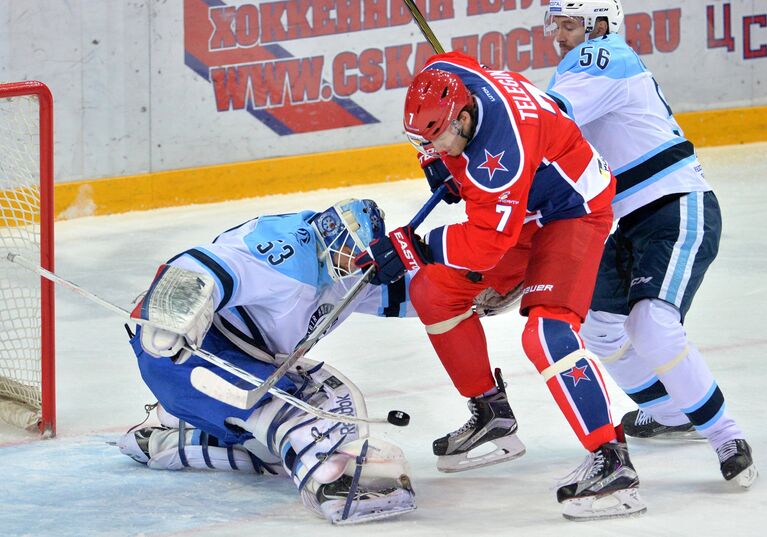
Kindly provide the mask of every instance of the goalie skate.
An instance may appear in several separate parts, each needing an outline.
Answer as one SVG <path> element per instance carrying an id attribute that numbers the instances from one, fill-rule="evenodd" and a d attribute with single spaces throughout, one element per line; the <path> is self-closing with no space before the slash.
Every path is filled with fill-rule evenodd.
<path id="1" fill-rule="evenodd" d="M 629 458 L 628 449 L 626 443 L 608 443 L 589 454 L 584 462 L 564 480 L 565 484 L 557 489 L 557 501 L 563 504 L 563 515 L 567 520 L 581 521 L 605 519 L 640 515 L 646 511 L 646 506 L 639 496 L 638 488 L 639 478 Z"/>
<path id="2" fill-rule="evenodd" d="M 468 422 L 457 430 L 433 442 L 433 453 L 438 456 L 437 469 L 443 472 L 450 473 L 463 471 L 495 464 L 520 457 L 525 454 L 525 447 L 516 434 L 518 426 L 512 410 L 508 402 L 500 369 L 495 370 L 498 392 L 492 395 L 472 398 L 467 402 L 472 415 Z M 489 444 L 495 448 L 488 452 Z"/>
<path id="3" fill-rule="evenodd" d="M 326 518 L 336 525 L 349 525 L 398 516 L 416 509 L 413 491 L 403 488 L 395 487 L 373 490 L 364 490 L 360 487 L 354 487 L 352 476 L 344 475 L 339 480 L 321 486 L 317 492 L 317 499 L 320 509 Z"/>
<path id="4" fill-rule="evenodd" d="M 666 440 L 705 440 L 705 438 L 697 432 L 691 422 L 676 426 L 672 426 L 664 425 L 658 422 L 649 414 L 640 409 L 626 413 L 623 417 L 621 421 L 625 434 L 631 437 L 638 438 Z"/>

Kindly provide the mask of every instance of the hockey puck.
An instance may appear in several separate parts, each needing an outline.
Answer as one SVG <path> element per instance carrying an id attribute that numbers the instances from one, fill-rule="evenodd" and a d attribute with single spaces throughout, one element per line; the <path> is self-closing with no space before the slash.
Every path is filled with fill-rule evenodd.
<path id="1" fill-rule="evenodd" d="M 392 410 L 388 413 L 387 420 L 388 422 L 396 426 L 403 427 L 408 425 L 410 421 L 410 416 L 405 412 L 397 410 Z"/>

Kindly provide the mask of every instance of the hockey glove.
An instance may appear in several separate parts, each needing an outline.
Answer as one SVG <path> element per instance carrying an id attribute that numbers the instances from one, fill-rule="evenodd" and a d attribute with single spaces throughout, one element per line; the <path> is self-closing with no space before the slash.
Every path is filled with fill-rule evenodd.
<path id="1" fill-rule="evenodd" d="M 371 266 L 375 267 L 376 271 L 371 281 L 374 285 L 391 284 L 402 278 L 407 271 L 417 269 L 431 261 L 431 256 L 427 246 L 420 237 L 414 234 L 413 229 L 409 226 L 394 229 L 388 236 L 372 241 L 367 250 L 358 255 L 355 259 L 355 265 L 364 270 Z"/>
<path id="2" fill-rule="evenodd" d="M 504 295 L 499 294 L 496 290 L 491 287 L 487 288 L 476 296 L 473 301 L 473 306 L 475 311 L 479 317 L 499 315 L 506 312 L 517 306 L 522 297 L 523 285 L 522 283 Z"/>
<path id="3" fill-rule="evenodd" d="M 459 186 L 444 163 L 438 156 L 426 155 L 419 153 L 419 161 L 426 177 L 432 193 L 445 182 L 448 191 L 443 200 L 448 204 L 454 204 L 461 201 Z"/>
<path id="4" fill-rule="evenodd" d="M 196 347 L 200 346 L 212 323 L 215 310 L 213 294 L 215 284 L 210 276 L 167 265 L 161 265 L 150 288 L 130 315 L 142 324 L 141 335 L 141 344 L 145 351 L 155 357 L 170 357 L 177 365 L 185 362 L 192 354 L 186 347 Z"/>

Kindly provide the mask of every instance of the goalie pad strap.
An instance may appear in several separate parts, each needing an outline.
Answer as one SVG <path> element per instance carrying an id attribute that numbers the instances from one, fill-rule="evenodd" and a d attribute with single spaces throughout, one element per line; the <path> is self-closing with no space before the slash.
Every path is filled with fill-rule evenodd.
<path id="1" fill-rule="evenodd" d="M 341 519 L 345 520 L 349 517 L 349 512 L 354 501 L 358 487 L 363 465 L 365 463 L 369 442 L 365 440 L 359 454 L 356 458 L 356 466 L 349 492 L 346 501 Z"/>
<path id="2" fill-rule="evenodd" d="M 178 430 L 179 428 L 178 439 L 178 451 L 181 462 L 184 467 L 188 467 L 190 466 L 185 453 L 186 433 L 186 422 L 180 419 Z"/>
<path id="3" fill-rule="evenodd" d="M 332 455 L 341 445 L 345 440 L 347 436 L 343 436 L 333 445 L 327 453 L 327 457 L 318 461 L 315 465 L 310 468 L 303 477 L 297 475 L 306 468 L 301 464 L 300 457 L 297 456 L 295 460 L 295 468 L 299 471 L 294 474 L 298 477 L 301 477 L 301 481 L 298 485 L 299 492 L 301 492 L 307 484 L 314 473 L 322 466 L 326 459 Z"/>
<path id="4" fill-rule="evenodd" d="M 207 466 L 212 469 L 215 469 L 214 465 L 212 464 L 208 448 L 209 446 L 209 434 L 203 431 L 200 434 L 199 442 L 202 448 L 202 452 L 204 461 Z"/>
<path id="5" fill-rule="evenodd" d="M 331 432 L 339 427 L 340 423 L 337 423 L 321 434 L 317 429 L 313 429 L 312 433 L 314 437 L 314 441 L 309 443 L 296 454 L 296 463 L 291 470 L 292 474 L 292 477 L 295 477 L 302 457 L 308 451 L 325 438 L 329 436 Z M 328 456 L 332 454 L 338 446 L 345 440 L 346 436 L 344 435 L 339 441 L 327 454 Z M 318 451 L 317 455 L 319 458 L 320 454 Z"/>
<path id="6" fill-rule="evenodd" d="M 234 450 L 232 446 L 228 446 L 227 449 L 227 456 L 230 466 L 233 470 L 239 470 L 234 457 Z M 250 454 L 250 452 L 247 453 Z"/>

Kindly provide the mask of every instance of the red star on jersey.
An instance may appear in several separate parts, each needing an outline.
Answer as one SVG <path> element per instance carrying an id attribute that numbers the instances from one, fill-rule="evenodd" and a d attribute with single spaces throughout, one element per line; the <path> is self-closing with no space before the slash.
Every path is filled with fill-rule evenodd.
<path id="1" fill-rule="evenodd" d="M 477 167 L 479 168 L 486 169 L 488 172 L 490 177 L 490 181 L 492 181 L 494 173 L 499 170 L 504 171 L 508 171 L 508 169 L 500 162 L 505 152 L 503 151 L 496 155 L 492 155 L 487 149 L 484 150 L 486 157 L 486 161 Z"/>
<path id="2" fill-rule="evenodd" d="M 585 365 L 581 367 L 574 366 L 569 372 L 563 373 L 563 375 L 571 378 L 574 382 L 574 386 L 578 385 L 579 381 L 583 380 L 590 381 L 591 379 L 587 376 L 586 372 L 587 366 Z"/>

